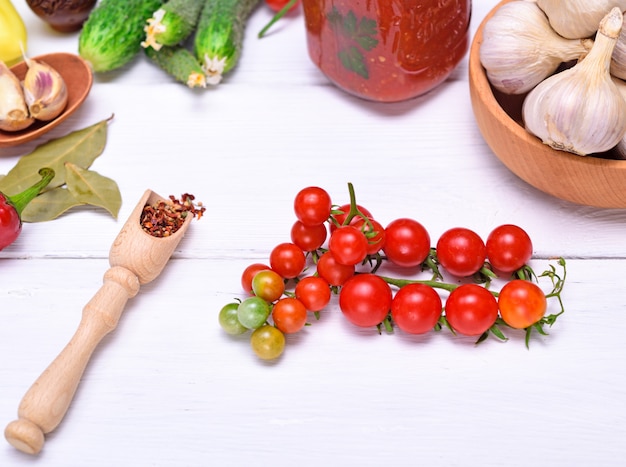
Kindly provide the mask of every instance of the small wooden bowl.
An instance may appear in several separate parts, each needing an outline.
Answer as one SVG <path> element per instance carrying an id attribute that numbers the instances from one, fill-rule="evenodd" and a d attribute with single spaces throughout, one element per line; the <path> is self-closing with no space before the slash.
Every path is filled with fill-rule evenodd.
<path id="1" fill-rule="evenodd" d="M 65 81 L 68 91 L 68 101 L 65 110 L 56 118 L 48 122 L 36 121 L 26 129 L 15 132 L 8 132 L 0 130 L 0 148 L 14 146 L 34 140 L 52 129 L 61 123 L 77 110 L 87 97 L 91 89 L 93 81 L 93 75 L 89 64 L 79 56 L 68 53 L 52 53 L 31 58 L 45 63 L 57 70 Z M 22 81 L 27 71 L 27 64 L 23 61 L 11 67 L 12 72 Z"/>
<path id="2" fill-rule="evenodd" d="M 480 62 L 479 51 L 483 38 L 483 29 L 486 22 L 491 18 L 498 8 L 511 0 L 505 0 L 500 2 L 484 19 L 477 30 L 470 49 L 469 62 L 469 78 L 471 102 L 478 126 L 486 142 L 502 163 L 516 175 L 534 187 L 555 197 L 578 204 L 604 208 L 626 208 L 626 161 L 593 156 L 580 156 L 550 148 L 524 129 L 521 118 L 521 108 L 524 96 L 507 96 L 492 89 L 485 72 Z"/>

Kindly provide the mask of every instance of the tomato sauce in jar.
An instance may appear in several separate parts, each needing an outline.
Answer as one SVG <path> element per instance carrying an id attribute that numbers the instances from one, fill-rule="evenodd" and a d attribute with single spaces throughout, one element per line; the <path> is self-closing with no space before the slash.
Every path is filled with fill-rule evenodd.
<path id="1" fill-rule="evenodd" d="M 368 100 L 387 102 L 402 101 L 424 94 L 442 83 L 451 73 L 467 52 L 469 43 L 469 28 L 471 13 L 471 0 L 303 0 L 309 57 L 334 84 L 352 94 Z"/>

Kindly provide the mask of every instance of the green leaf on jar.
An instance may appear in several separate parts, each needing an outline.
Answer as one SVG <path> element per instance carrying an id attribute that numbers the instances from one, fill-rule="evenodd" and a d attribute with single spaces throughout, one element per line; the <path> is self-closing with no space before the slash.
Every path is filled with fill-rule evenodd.
<path id="1" fill-rule="evenodd" d="M 10 196 L 20 192 L 40 180 L 38 172 L 41 167 L 51 167 L 55 172 L 55 177 L 48 186 L 48 190 L 65 184 L 65 172 L 64 163 L 69 162 L 88 169 L 95 159 L 103 152 L 106 142 L 108 118 L 86 128 L 72 132 L 65 136 L 51 140 L 37 147 L 29 154 L 22 156 L 16 164 L 5 176 L 0 179 L 0 191 Z"/>
<path id="2" fill-rule="evenodd" d="M 351 9 L 343 19 L 343 31 L 347 36 L 352 38 L 356 35 L 357 29 L 356 25 L 357 23 L 357 19 L 353 11 Z"/>
<path id="3" fill-rule="evenodd" d="M 44 222 L 55 219 L 70 209 L 77 206 L 85 204 L 79 201 L 71 194 L 67 188 L 62 187 L 58 187 L 51 190 L 46 191 L 38 196 L 28 204 L 21 214 L 22 221 L 27 223 Z"/>
<path id="4" fill-rule="evenodd" d="M 343 41 L 339 39 L 340 49 L 338 53 L 338 57 L 342 64 L 346 69 L 354 72 L 365 79 L 369 79 L 369 74 L 366 59 L 360 49 L 367 51 L 371 51 L 378 45 L 379 41 L 376 37 L 378 33 L 377 28 L 377 24 L 374 19 L 363 17 L 359 20 L 351 9 L 345 16 L 341 14 L 337 8 L 333 6 L 333 9 L 327 13 L 326 17 L 331 27 L 335 32 L 345 38 Z"/>
<path id="5" fill-rule="evenodd" d="M 377 35 L 376 21 L 367 17 L 363 17 L 359 23 L 358 32 L 355 36 L 355 39 L 362 48 L 368 51 L 372 50 L 374 48 L 378 45 L 379 40 L 374 37 Z"/>
<path id="6" fill-rule="evenodd" d="M 116 219 L 122 202 L 121 195 L 117 184 L 115 181 L 96 172 L 91 170 L 84 169 L 75 164 L 69 162 L 65 164 L 65 176 L 68 189 L 77 200 L 83 203 L 101 207 L 108 211 Z"/>
<path id="7" fill-rule="evenodd" d="M 343 49 L 339 51 L 338 56 L 343 66 L 348 69 L 358 74 L 367 80 L 369 77 L 367 66 L 365 65 L 365 61 L 364 57 L 357 47 L 351 45 L 351 47 Z"/>

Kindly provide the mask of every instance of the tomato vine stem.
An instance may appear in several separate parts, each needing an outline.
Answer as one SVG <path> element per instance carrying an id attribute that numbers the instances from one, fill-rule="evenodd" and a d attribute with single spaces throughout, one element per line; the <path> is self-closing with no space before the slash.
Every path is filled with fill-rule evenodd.
<path id="1" fill-rule="evenodd" d="M 289 0 L 273 17 L 267 25 L 262 28 L 258 34 L 258 38 L 262 38 L 269 29 L 279 20 L 296 4 L 298 0 Z"/>

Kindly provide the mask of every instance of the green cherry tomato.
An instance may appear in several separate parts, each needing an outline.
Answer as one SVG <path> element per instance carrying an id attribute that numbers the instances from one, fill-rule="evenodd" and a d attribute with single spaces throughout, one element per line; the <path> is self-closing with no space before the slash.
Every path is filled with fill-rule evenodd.
<path id="1" fill-rule="evenodd" d="M 237 314 L 237 318 L 242 325 L 249 329 L 257 329 L 265 324 L 270 313 L 270 307 L 268 302 L 259 297 L 254 296 L 245 299 L 238 305 Z"/>
<path id="2" fill-rule="evenodd" d="M 228 334 L 233 335 L 237 335 L 242 334 L 249 330 L 239 322 L 238 315 L 238 311 L 239 303 L 229 303 L 220 310 L 218 319 L 220 325 L 224 331 Z"/>
<path id="3" fill-rule="evenodd" d="M 279 357 L 284 351 L 286 341 L 283 333 L 274 326 L 266 324 L 252 332 L 250 343 L 255 354 L 260 358 L 264 360 L 272 360 Z"/>

